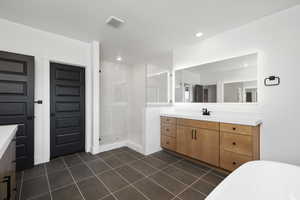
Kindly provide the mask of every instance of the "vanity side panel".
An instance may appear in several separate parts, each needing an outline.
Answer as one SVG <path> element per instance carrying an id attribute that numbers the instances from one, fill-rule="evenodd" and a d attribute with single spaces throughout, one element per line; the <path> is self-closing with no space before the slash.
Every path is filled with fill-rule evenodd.
<path id="1" fill-rule="evenodd" d="M 11 177 L 11 198 L 12 200 L 16 199 L 17 194 L 15 193 L 17 192 L 16 187 L 17 187 L 16 182 L 16 141 L 17 140 L 13 139 L 10 145 L 11 157 L 11 161 L 10 159 L 11 163 L 10 171 Z"/>
<path id="2" fill-rule="evenodd" d="M 253 142 L 253 160 L 260 160 L 260 125 L 259 125 L 257 126 L 256 126 L 252 128 Z"/>

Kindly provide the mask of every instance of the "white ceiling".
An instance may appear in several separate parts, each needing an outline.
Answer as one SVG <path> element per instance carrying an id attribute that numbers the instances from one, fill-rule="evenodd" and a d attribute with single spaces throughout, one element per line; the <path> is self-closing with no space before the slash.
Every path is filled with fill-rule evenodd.
<path id="1" fill-rule="evenodd" d="M 40 29 L 64 35 L 73 38 L 85 41 L 99 40 L 102 45 L 104 59 L 114 61 L 117 56 L 122 56 L 125 63 L 136 63 L 164 55 L 170 55 L 170 51 L 174 48 L 195 43 L 201 40 L 250 22 L 254 20 L 300 3 L 300 0 L 0 0 L 0 18 L 4 18 L 16 22 Z M 105 25 L 105 20 L 111 15 L 116 16 L 125 20 L 125 24 L 119 29 L 114 29 Z M 195 33 L 202 31 L 204 35 L 201 39 L 195 37 Z"/>

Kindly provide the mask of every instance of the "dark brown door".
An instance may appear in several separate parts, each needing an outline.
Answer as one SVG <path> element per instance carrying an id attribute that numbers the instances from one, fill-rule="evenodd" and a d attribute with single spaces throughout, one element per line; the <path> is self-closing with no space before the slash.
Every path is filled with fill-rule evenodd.
<path id="1" fill-rule="evenodd" d="M 51 103 L 50 107 L 51 117 L 50 123 L 51 131 L 51 158 L 67 154 L 84 151 L 85 145 L 85 68 L 55 63 L 51 63 L 50 66 Z"/>
<path id="2" fill-rule="evenodd" d="M 194 89 L 193 98 L 193 102 L 203 102 L 203 86 L 201 85 L 195 85 L 193 89 Z"/>
<path id="3" fill-rule="evenodd" d="M 250 92 L 246 92 L 246 102 L 252 102 L 252 93 Z"/>
<path id="4" fill-rule="evenodd" d="M 11 124 L 18 124 L 19 126 L 16 139 L 16 160 L 17 164 L 16 166 L 17 170 L 21 170 L 32 167 L 34 163 L 34 87 L 34 57 L 0 51 L 0 125 Z"/>

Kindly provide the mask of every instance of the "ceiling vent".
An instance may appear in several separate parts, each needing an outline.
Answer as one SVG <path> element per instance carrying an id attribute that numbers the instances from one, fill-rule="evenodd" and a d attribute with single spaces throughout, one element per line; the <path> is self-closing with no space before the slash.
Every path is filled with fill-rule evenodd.
<path id="1" fill-rule="evenodd" d="M 125 21 L 119 18 L 112 16 L 110 17 L 106 20 L 106 24 L 115 28 L 119 28 Z"/>

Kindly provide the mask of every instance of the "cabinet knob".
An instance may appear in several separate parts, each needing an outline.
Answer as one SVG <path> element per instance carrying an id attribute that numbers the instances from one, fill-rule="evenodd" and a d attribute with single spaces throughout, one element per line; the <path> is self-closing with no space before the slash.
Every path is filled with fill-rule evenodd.
<path id="1" fill-rule="evenodd" d="M 234 127 L 231 129 L 236 130 L 236 128 Z"/>
<path id="2" fill-rule="evenodd" d="M 236 144 L 236 142 L 234 142 L 231 144 L 235 146 Z"/>
<path id="3" fill-rule="evenodd" d="M 169 131 L 168 127 L 166 130 L 167 131 Z"/>
<path id="4" fill-rule="evenodd" d="M 231 163 L 234 165 L 236 165 L 236 162 Z"/>
<path id="5" fill-rule="evenodd" d="M 169 145 L 169 141 L 168 141 L 165 143 Z"/>

